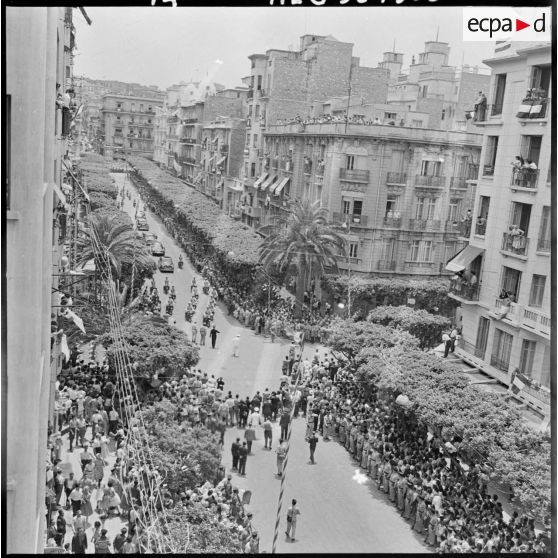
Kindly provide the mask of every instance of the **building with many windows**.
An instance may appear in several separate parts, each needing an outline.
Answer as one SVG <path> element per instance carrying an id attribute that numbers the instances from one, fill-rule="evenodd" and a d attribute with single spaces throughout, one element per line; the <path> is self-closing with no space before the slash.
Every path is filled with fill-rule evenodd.
<path id="1" fill-rule="evenodd" d="M 5 504 L 3 512 L 6 519 L 5 537 L 7 553 L 42 554 L 45 546 L 45 510 L 48 428 L 54 417 L 55 378 L 61 367 L 60 346 L 57 323 L 59 297 L 55 292 L 63 265 L 64 245 L 71 211 L 69 202 L 71 188 L 63 183 L 64 166 L 68 159 L 72 122 L 75 112 L 73 100 L 67 92 L 72 83 L 73 67 L 72 60 L 75 37 L 72 8 L 54 7 L 20 7 L 8 6 L 5 11 L 6 73 L 3 121 L 4 133 L 5 179 L 3 197 L 6 221 L 4 241 L 6 246 L 5 321 L 3 325 L 5 344 L 2 365 L 2 387 L 5 398 L 3 421 L 5 437 Z"/>
<path id="2" fill-rule="evenodd" d="M 261 209 L 257 215 L 251 216 L 245 207 L 243 220 L 256 227 L 272 224 L 276 216 L 288 210 L 288 202 L 294 198 L 318 201 L 328 210 L 332 222 L 345 226 L 349 244 L 349 261 L 340 262 L 340 266 L 362 274 L 373 274 L 438 276 L 445 272 L 445 264 L 463 245 L 464 239 L 460 238 L 464 217 L 473 203 L 482 136 L 473 133 L 389 125 L 369 125 L 354 123 L 297 123 L 285 125 L 270 125 L 265 133 L 264 170 L 247 193 L 247 206 Z"/>
<path id="3" fill-rule="evenodd" d="M 481 162 L 471 228 L 467 246 L 447 267 L 458 274 L 453 280 L 452 296 L 461 303 L 463 334 L 463 343 L 458 352 L 462 358 L 505 384 L 510 384 L 513 378 L 519 378 L 524 386 L 518 395 L 545 415 L 550 409 L 551 361 L 550 331 L 551 327 L 551 244 L 552 233 L 551 208 L 551 119 L 549 99 L 551 95 L 551 44 L 502 42 L 496 44 L 494 56 L 484 62 L 493 69 L 487 108 L 476 120 L 477 129 L 484 134 Z"/>
<path id="4" fill-rule="evenodd" d="M 121 155 L 142 156 L 153 157 L 153 136 L 155 109 L 162 106 L 162 98 L 158 97 L 151 98 L 109 93 L 102 97 L 101 124 L 103 142 L 101 154 L 110 157 Z"/>

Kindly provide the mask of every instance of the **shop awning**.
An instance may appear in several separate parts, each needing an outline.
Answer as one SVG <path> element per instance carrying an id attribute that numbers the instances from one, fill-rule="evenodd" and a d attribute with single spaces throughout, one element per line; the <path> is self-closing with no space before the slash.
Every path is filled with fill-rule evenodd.
<path id="1" fill-rule="evenodd" d="M 254 184 L 254 188 L 257 190 L 262 183 L 269 175 L 268 173 L 264 173 L 258 178 Z"/>
<path id="2" fill-rule="evenodd" d="M 276 196 L 280 195 L 282 191 L 290 179 L 290 177 L 286 177 L 279 181 L 278 181 L 270 191 L 271 192 Z"/>
<path id="3" fill-rule="evenodd" d="M 275 180 L 277 176 L 277 175 L 272 174 L 262 183 L 261 187 L 261 191 L 265 191 Z"/>
<path id="4" fill-rule="evenodd" d="M 447 264 L 445 269 L 449 271 L 456 272 L 462 271 L 480 254 L 485 251 L 484 249 L 469 245 L 468 245 L 451 260 Z"/>

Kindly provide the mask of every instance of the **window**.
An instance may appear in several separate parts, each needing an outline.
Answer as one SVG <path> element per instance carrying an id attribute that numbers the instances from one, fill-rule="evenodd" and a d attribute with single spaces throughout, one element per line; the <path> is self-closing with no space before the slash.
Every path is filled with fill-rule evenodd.
<path id="1" fill-rule="evenodd" d="M 492 352 L 491 365 L 492 365 L 506 372 L 508 371 L 512 345 L 513 341 L 513 336 L 510 334 L 499 329 L 495 329 Z"/>
<path id="2" fill-rule="evenodd" d="M 140 112 L 143 112 L 144 108 L 143 109 L 144 105 L 142 104 L 140 104 L 139 107 Z"/>
<path id="3" fill-rule="evenodd" d="M 488 136 L 487 139 L 483 171 L 483 176 L 493 176 L 497 153 L 498 143 L 499 136 Z"/>
<path id="4" fill-rule="evenodd" d="M 384 113 L 384 118 L 389 120 L 390 119 L 394 119 L 394 121 L 397 117 L 397 113 L 387 112 Z"/>
<path id="5" fill-rule="evenodd" d="M 259 117 L 260 113 L 260 105 L 255 105 L 255 110 L 254 117 L 257 118 Z"/>
<path id="6" fill-rule="evenodd" d="M 542 140 L 542 136 L 536 135 L 521 135 L 521 145 L 520 149 L 521 155 L 527 162 L 532 161 L 538 166 L 541 148 Z"/>
<path id="7" fill-rule="evenodd" d="M 415 240 L 411 242 L 409 252 L 409 261 L 418 261 L 419 256 L 420 242 L 421 241 Z"/>
<path id="8" fill-rule="evenodd" d="M 433 161 L 425 160 L 427 161 L 422 161 L 421 166 L 421 176 L 440 176 L 441 166 L 442 163 L 439 161 Z"/>
<path id="9" fill-rule="evenodd" d="M 381 259 L 387 261 L 394 261 L 394 239 L 386 239 L 382 242 L 381 251 Z"/>
<path id="10" fill-rule="evenodd" d="M 253 134 L 253 147 L 257 147 L 258 143 L 258 134 Z"/>
<path id="11" fill-rule="evenodd" d="M 436 206 L 436 198 L 427 198 L 426 213 L 426 220 L 433 220 L 435 216 Z"/>
<path id="12" fill-rule="evenodd" d="M 362 204 L 363 204 L 362 200 L 354 200 L 353 205 L 353 215 L 358 216 L 362 215 Z"/>
<path id="13" fill-rule="evenodd" d="M 122 134 L 122 128 L 115 128 L 115 134 Z"/>
<path id="14" fill-rule="evenodd" d="M 120 109 L 121 109 L 122 105 L 122 103 L 117 103 L 117 108 Z"/>
<path id="15" fill-rule="evenodd" d="M 528 232 L 530 221 L 531 210 L 532 206 L 530 204 L 526 204 L 517 202 L 512 202 L 512 209 L 509 226 L 516 225 L 524 232 L 524 236 L 528 236 Z"/>
<path id="16" fill-rule="evenodd" d="M 250 146 L 250 144 L 251 134 L 249 133 L 247 134 L 246 135 L 246 146 Z"/>
<path id="17" fill-rule="evenodd" d="M 495 82 L 495 94 L 494 94 L 492 110 L 491 115 L 501 115 L 502 111 L 503 104 L 505 92 L 506 80 L 506 74 L 497 74 Z"/>
<path id="18" fill-rule="evenodd" d="M 257 89 L 260 90 L 262 89 L 262 75 L 258 75 L 257 78 Z"/>
<path id="19" fill-rule="evenodd" d="M 254 162 L 252 163 L 251 164 L 251 177 L 255 177 L 256 175 L 256 163 Z"/>
<path id="20" fill-rule="evenodd" d="M 480 316 L 479 320 L 475 348 L 475 356 L 484 359 L 486 350 L 490 325 L 490 321 L 488 318 Z"/>
<path id="21" fill-rule="evenodd" d="M 135 112 L 135 103 L 131 103 L 131 112 Z"/>
<path id="22" fill-rule="evenodd" d="M 514 295 L 516 302 L 518 299 L 521 280 L 521 272 L 518 270 L 504 266 L 503 268 L 501 282 L 501 290 L 505 290 L 507 293 Z"/>
<path id="23" fill-rule="evenodd" d="M 543 303 L 544 292 L 546 280 L 546 276 L 533 274 L 532 278 L 530 295 L 529 302 L 529 306 L 536 307 L 542 307 Z"/>
<path id="24" fill-rule="evenodd" d="M 423 123 L 422 120 L 413 119 L 411 123 L 412 125 L 412 127 L 422 127 Z"/>
<path id="25" fill-rule="evenodd" d="M 521 355 L 519 367 L 521 373 L 530 378 L 532 374 L 534 358 L 536 350 L 536 342 L 530 340 L 524 339 L 522 343 Z"/>
<path id="26" fill-rule="evenodd" d="M 427 95 L 428 91 L 428 86 L 426 85 L 424 85 L 422 89 L 422 96 L 424 99 Z"/>
<path id="27" fill-rule="evenodd" d="M 415 214 L 415 218 L 419 220 L 421 220 L 423 214 L 425 202 L 425 198 L 423 197 L 419 197 L 418 199 L 417 197 L 417 202 Z"/>
<path id="28" fill-rule="evenodd" d="M 352 241 L 349 245 L 349 256 L 352 258 L 357 258 L 358 256 L 358 243 L 353 243 Z"/>
<path id="29" fill-rule="evenodd" d="M 453 222 L 457 222 L 460 218 L 461 210 L 460 205 L 461 207 L 461 200 L 457 199 L 450 199 L 448 213 L 448 221 Z"/>
<path id="30" fill-rule="evenodd" d="M 398 211 L 400 196 L 390 193 L 387 195 L 386 210 L 386 217 L 394 217 L 394 213 Z M 391 211 L 391 216 L 390 214 Z"/>
<path id="31" fill-rule="evenodd" d="M 433 252 L 433 248 L 432 241 L 422 241 L 421 245 L 422 243 L 421 249 L 419 255 L 420 261 L 425 262 L 431 262 L 432 260 Z"/>
<path id="32" fill-rule="evenodd" d="M 551 80 L 551 66 L 533 66 L 531 75 L 530 86 L 532 88 L 543 90 L 543 96 L 547 96 L 549 91 Z"/>
<path id="33" fill-rule="evenodd" d="M 353 155 L 347 155 L 346 160 L 346 169 L 349 170 L 354 170 L 355 156 Z"/>
<path id="34" fill-rule="evenodd" d="M 442 121 L 445 120 L 446 110 L 444 109 L 442 109 L 441 115 L 441 119 Z"/>
<path id="35" fill-rule="evenodd" d="M 537 246 L 537 250 L 544 252 L 550 252 L 551 234 L 551 219 L 550 206 L 544 206 L 542 210 L 538 241 Z"/>
<path id="36" fill-rule="evenodd" d="M 349 215 L 351 212 L 351 201 L 349 200 L 343 200 L 342 203 L 342 213 L 345 215 Z"/>
<path id="37" fill-rule="evenodd" d="M 11 196 L 11 95 L 6 95 L 5 98 L 5 134 L 4 150 L 6 167 L 5 169 L 6 173 L 5 184 L 5 194 L 4 201 L 6 210 L 10 210 Z"/>

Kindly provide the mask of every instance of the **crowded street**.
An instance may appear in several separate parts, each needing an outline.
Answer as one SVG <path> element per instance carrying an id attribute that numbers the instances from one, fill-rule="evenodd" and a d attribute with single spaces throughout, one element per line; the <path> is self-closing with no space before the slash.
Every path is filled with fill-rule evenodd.
<path id="1" fill-rule="evenodd" d="M 316 465 L 311 465 L 308 458 L 308 445 L 305 441 L 305 420 L 301 417 L 293 422 L 287 476 L 287 500 L 296 497 L 302 510 L 299 531 L 300 535 L 293 545 L 286 541 L 281 530 L 277 551 L 284 553 L 304 553 L 359 552 L 364 547 L 387 553 L 427 552 L 428 548 L 421 543 L 420 537 L 408 528 L 398 512 L 387 502 L 387 498 L 359 469 L 340 445 L 331 440 L 318 444 Z M 219 331 L 215 351 L 208 342 L 200 351 L 199 369 L 225 380 L 224 390 L 244 397 L 253 395 L 258 391 L 278 389 L 281 376 L 281 363 L 288 351 L 289 340 L 277 338 L 273 344 L 270 339 L 242 326 L 220 306 L 216 310 L 214 323 Z M 259 431 L 251 454 L 248 458 L 246 478 L 234 475 L 234 484 L 253 493 L 249 507 L 254 515 L 253 523 L 260 534 L 260 546 L 263 550 L 271 548 L 280 481 L 275 474 L 275 451 L 269 452 L 263 448 L 263 433 Z M 175 263 L 175 274 L 156 272 L 154 278 L 161 293 L 165 277 L 176 287 L 177 297 L 175 314 L 176 326 L 191 334 L 191 324 L 185 321 L 182 310 L 190 296 L 190 285 L 194 275 L 199 285 L 202 280 L 183 253 L 185 267 L 180 271 L 176 265 L 181 251 L 158 218 L 146 210 L 149 232 L 155 233 Z M 134 199 L 143 207 L 138 192 L 124 173 L 114 173 L 117 188 L 125 187 L 131 194 L 131 200 L 124 196 L 124 210 L 135 217 Z M 244 438 L 244 429 L 227 428 L 222 461 L 228 472 L 231 466 L 231 455 L 228 449 L 237 437 Z M 318 348 L 323 356 L 328 349 L 307 343 L 304 348 L 303 358 L 312 356 Z M 239 358 L 233 358 L 233 339 L 237 334 L 241 335 Z M 198 323 L 208 296 L 201 294 L 196 316 Z M 274 422 L 273 435 L 273 448 L 279 438 L 280 427 Z"/>

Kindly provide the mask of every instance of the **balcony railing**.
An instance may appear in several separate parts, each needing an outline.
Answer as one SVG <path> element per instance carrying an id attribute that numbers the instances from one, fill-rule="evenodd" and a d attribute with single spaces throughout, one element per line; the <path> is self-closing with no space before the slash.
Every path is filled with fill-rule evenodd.
<path id="1" fill-rule="evenodd" d="M 518 234 L 508 233 L 504 233 L 503 236 L 502 246 L 502 250 L 512 254 L 526 256 L 527 254 L 529 242 L 529 238 Z"/>
<path id="2" fill-rule="evenodd" d="M 478 221 L 475 226 L 475 235 L 484 236 L 486 233 L 487 222 L 482 223 L 478 223 Z"/>
<path id="3" fill-rule="evenodd" d="M 509 369 L 509 354 L 508 357 L 503 359 L 504 358 L 499 357 L 496 355 L 491 355 L 490 364 L 495 367 L 507 373 Z"/>
<path id="4" fill-rule="evenodd" d="M 512 174 L 510 188 L 520 188 L 537 189 L 537 184 L 539 171 L 538 169 L 518 168 L 514 168 Z"/>
<path id="5" fill-rule="evenodd" d="M 397 261 L 393 260 L 378 260 L 377 265 L 377 269 L 380 271 L 393 271 L 396 269 Z"/>
<path id="6" fill-rule="evenodd" d="M 445 181 L 446 176 L 416 175 L 415 180 L 415 186 L 427 187 L 436 188 L 443 188 Z"/>
<path id="7" fill-rule="evenodd" d="M 181 163 L 194 165 L 195 163 L 196 165 L 196 159 L 191 157 L 183 157 L 180 161 Z"/>
<path id="8" fill-rule="evenodd" d="M 494 165 L 483 165 L 482 175 L 485 176 L 493 176 L 494 174 Z"/>
<path id="9" fill-rule="evenodd" d="M 453 283 L 453 280 L 450 286 L 449 292 L 466 300 L 473 301 L 479 301 L 479 288 L 478 283 L 474 285 L 469 285 L 468 283 L 460 282 Z"/>
<path id="10" fill-rule="evenodd" d="M 346 181 L 368 183 L 369 181 L 369 171 L 367 170 L 354 169 L 352 170 L 341 168 L 340 171 L 340 179 Z"/>
<path id="11" fill-rule="evenodd" d="M 451 177 L 450 182 L 450 189 L 455 190 L 466 190 L 468 187 L 467 181 L 470 179 L 466 177 Z"/>
<path id="12" fill-rule="evenodd" d="M 547 106 L 550 102 L 550 99 L 546 97 L 544 93 L 533 96 L 532 92 L 529 89 L 526 96 L 522 101 L 517 114 L 516 117 L 522 119 L 537 119 L 544 118 L 546 115 Z"/>
<path id="13" fill-rule="evenodd" d="M 429 220 L 411 219 L 409 222 L 409 228 L 412 230 L 429 230 L 436 231 L 440 230 L 440 226 L 441 224 L 440 220 Z"/>
<path id="14" fill-rule="evenodd" d="M 339 259 L 339 263 L 346 264 L 348 263 L 353 264 L 360 265 L 362 261 L 362 259 L 361 258 L 353 257 L 340 256 Z"/>
<path id="15" fill-rule="evenodd" d="M 198 122 L 198 120 L 199 119 L 195 118 L 184 119 L 184 124 L 194 124 Z"/>
<path id="16" fill-rule="evenodd" d="M 547 238 L 539 238 L 537 244 L 537 251 L 544 252 L 550 252 L 551 250 L 551 240 Z"/>
<path id="17" fill-rule="evenodd" d="M 189 136 L 185 137 L 181 137 L 180 140 L 182 143 L 191 144 L 195 144 L 197 143 L 197 139 Z"/>
<path id="18" fill-rule="evenodd" d="M 386 227 L 393 228 L 400 228 L 402 220 L 401 217 L 390 217 L 386 216 L 385 218 L 384 216 L 384 224 Z"/>
<path id="19" fill-rule="evenodd" d="M 367 226 L 367 216 L 358 214 L 347 214 L 339 212 L 333 212 L 333 221 L 336 223 L 348 223 L 352 226 L 361 226 L 363 227 Z"/>
<path id="20" fill-rule="evenodd" d="M 446 220 L 445 225 L 445 231 L 449 233 L 458 233 L 462 236 L 469 236 L 469 234 L 463 234 L 467 232 L 467 228 L 464 223 L 459 222 L 454 220 Z M 470 234 L 470 227 L 469 225 L 468 230 Z"/>
<path id="21" fill-rule="evenodd" d="M 523 308 L 523 324 L 533 329 L 542 330 L 549 334 L 551 326 L 551 320 L 550 316 L 539 311 L 531 308 Z"/>
<path id="22" fill-rule="evenodd" d="M 407 177 L 406 173 L 394 172 L 391 171 L 387 173 L 386 180 L 387 185 L 393 184 L 391 185 L 406 185 Z"/>

